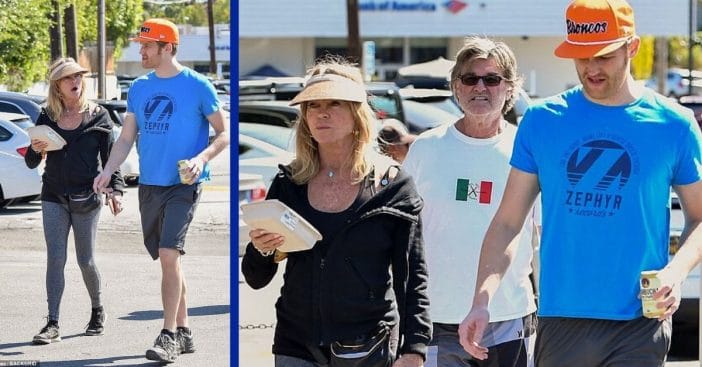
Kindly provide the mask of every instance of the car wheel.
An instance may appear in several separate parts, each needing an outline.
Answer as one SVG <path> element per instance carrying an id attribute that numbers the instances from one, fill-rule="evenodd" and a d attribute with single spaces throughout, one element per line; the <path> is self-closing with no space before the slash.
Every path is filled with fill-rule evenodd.
<path id="1" fill-rule="evenodd" d="M 6 200 L 5 198 L 4 200 L 4 195 L 1 186 L 0 189 L 0 209 L 4 208 L 11 204 L 12 200 L 13 199 Z"/>

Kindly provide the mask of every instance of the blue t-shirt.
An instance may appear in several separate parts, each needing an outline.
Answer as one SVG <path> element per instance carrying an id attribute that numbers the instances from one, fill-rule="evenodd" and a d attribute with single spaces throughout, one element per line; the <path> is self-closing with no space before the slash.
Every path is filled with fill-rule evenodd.
<path id="1" fill-rule="evenodd" d="M 128 96 L 128 112 L 133 113 L 136 119 L 139 135 L 137 147 L 140 169 L 140 183 L 149 185 L 168 186 L 180 183 L 177 165 L 177 161 L 194 157 L 206 148 L 208 143 L 209 125 L 207 117 L 219 109 L 219 101 L 214 87 L 205 77 L 185 67 L 178 75 L 168 78 L 161 78 L 151 72 L 135 80 L 130 88 Z M 209 180 L 210 170 L 206 163 L 198 182 Z"/>
<path id="2" fill-rule="evenodd" d="M 542 316 L 629 320 L 643 315 L 638 297 L 640 271 L 662 269 L 668 263 L 669 227 L 669 201 L 671 185 L 684 185 L 696 182 L 702 177 L 701 135 L 691 112 L 649 90 L 640 98 L 628 105 L 612 107 L 595 104 L 586 99 L 580 86 L 531 106 L 520 123 L 510 164 L 515 168 L 538 176 L 542 194 L 543 232 L 540 254 L 541 260 L 539 312 Z"/>

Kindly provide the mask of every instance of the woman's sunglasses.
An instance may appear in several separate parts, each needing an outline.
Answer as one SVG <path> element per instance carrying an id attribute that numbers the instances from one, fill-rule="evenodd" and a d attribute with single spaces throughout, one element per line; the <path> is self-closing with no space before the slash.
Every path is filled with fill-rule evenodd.
<path id="1" fill-rule="evenodd" d="M 492 74 L 481 76 L 466 74 L 468 75 L 463 75 L 459 76 L 461 83 L 467 86 L 476 86 L 481 79 L 485 85 L 491 87 L 498 86 L 504 78 L 500 75 Z"/>

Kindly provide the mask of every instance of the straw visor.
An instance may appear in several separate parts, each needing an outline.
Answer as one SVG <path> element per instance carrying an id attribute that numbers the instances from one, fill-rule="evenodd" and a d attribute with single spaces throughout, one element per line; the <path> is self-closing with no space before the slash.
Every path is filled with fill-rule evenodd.
<path id="1" fill-rule="evenodd" d="M 566 58 L 588 58 L 600 56 L 616 50 L 635 36 L 634 14 L 633 10 L 625 0 L 575 0 L 568 7 L 566 11 L 567 39 L 555 49 L 554 53 L 557 57 Z"/>
<path id="2" fill-rule="evenodd" d="M 81 66 L 76 62 L 71 59 L 66 59 L 66 61 L 56 64 L 54 68 L 49 71 L 49 80 L 54 81 L 59 80 L 67 76 L 79 73 L 88 73 L 89 71 Z"/>
<path id="3" fill-rule="evenodd" d="M 290 103 L 290 105 L 296 105 L 304 102 L 316 100 L 341 100 L 355 102 L 362 102 L 366 101 L 367 96 L 364 85 L 337 74 L 330 74 L 326 73 L 311 76 L 307 82 L 305 88 L 299 93 L 295 97 Z"/>

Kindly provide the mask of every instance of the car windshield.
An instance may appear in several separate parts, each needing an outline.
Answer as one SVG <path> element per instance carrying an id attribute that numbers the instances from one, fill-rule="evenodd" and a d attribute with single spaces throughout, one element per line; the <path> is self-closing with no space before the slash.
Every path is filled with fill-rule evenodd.
<path id="1" fill-rule="evenodd" d="M 250 123 L 239 123 L 239 133 L 245 135 L 250 136 L 275 146 L 286 151 L 292 134 L 292 129 L 278 126 Z"/>
<path id="2" fill-rule="evenodd" d="M 400 106 L 397 105 L 397 100 L 391 96 L 377 95 L 373 95 L 369 97 L 369 102 L 371 106 L 376 113 L 378 118 L 392 118 L 399 119 L 402 117 L 399 116 Z"/>

